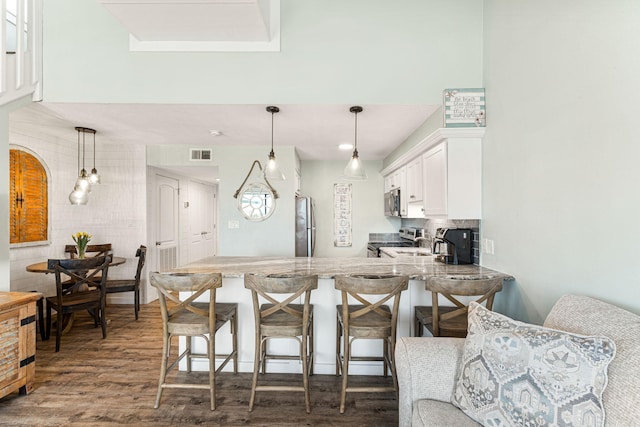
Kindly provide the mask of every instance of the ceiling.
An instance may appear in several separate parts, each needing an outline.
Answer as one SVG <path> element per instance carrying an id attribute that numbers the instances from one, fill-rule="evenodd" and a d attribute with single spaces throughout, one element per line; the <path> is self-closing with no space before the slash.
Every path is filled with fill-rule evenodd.
<path id="1" fill-rule="evenodd" d="M 106 9 L 138 40 L 154 41 L 268 41 L 271 35 L 270 27 L 274 24 L 271 20 L 271 10 L 279 11 L 279 1 L 267 0 L 202 0 L 185 2 L 184 0 L 97 0 Z"/>
<path id="2" fill-rule="evenodd" d="M 271 113 L 266 111 L 266 105 L 103 104 L 67 103 L 35 103 L 11 114 L 11 125 L 16 129 L 23 126 L 48 134 L 76 141 L 75 126 L 83 126 L 95 129 L 97 143 L 117 143 L 147 145 L 185 145 L 191 148 L 214 148 L 218 146 L 265 146 L 265 158 L 270 150 L 271 138 Z M 274 114 L 274 150 L 277 156 L 278 146 L 294 146 L 302 160 L 347 160 L 351 152 L 338 149 L 339 143 L 354 143 L 355 115 L 349 112 L 350 105 L 286 105 L 278 105 L 280 112 Z M 436 110 L 439 106 L 421 105 L 363 105 L 363 112 L 358 114 L 358 150 L 363 160 L 377 160 L 384 159 Z M 199 178 L 210 181 L 212 176 L 204 176 Z M 221 132 L 219 136 L 212 135 L 211 131 Z M 180 173 L 185 173 L 185 169 L 175 170 Z"/>

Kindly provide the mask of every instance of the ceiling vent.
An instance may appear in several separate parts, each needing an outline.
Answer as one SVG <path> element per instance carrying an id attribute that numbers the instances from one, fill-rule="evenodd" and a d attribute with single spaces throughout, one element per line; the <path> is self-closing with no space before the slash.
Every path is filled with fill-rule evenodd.
<path id="1" fill-rule="evenodd" d="M 199 149 L 194 148 L 190 149 L 190 160 L 193 161 L 211 161 L 212 159 L 212 149 Z"/>

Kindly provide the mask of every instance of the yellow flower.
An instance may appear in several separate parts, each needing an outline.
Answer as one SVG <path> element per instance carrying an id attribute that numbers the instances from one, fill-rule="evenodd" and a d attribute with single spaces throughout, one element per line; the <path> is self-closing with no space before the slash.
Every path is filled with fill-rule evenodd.
<path id="1" fill-rule="evenodd" d="M 91 240 L 92 236 L 86 232 L 78 232 L 74 234 L 73 233 L 72 237 L 75 243 L 79 245 L 85 245 Z"/>

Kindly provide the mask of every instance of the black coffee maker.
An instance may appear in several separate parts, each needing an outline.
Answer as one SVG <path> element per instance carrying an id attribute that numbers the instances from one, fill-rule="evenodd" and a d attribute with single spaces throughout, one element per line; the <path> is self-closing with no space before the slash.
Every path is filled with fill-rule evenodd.
<path id="1" fill-rule="evenodd" d="M 444 228 L 437 228 L 433 243 L 432 253 L 436 256 L 436 260 L 449 264 L 473 264 L 472 253 L 472 229 Z"/>

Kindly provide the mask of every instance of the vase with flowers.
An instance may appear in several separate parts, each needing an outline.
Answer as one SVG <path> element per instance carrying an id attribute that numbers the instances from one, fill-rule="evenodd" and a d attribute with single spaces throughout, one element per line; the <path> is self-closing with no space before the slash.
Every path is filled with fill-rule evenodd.
<path id="1" fill-rule="evenodd" d="M 85 254 L 88 242 L 91 240 L 92 236 L 85 232 L 78 232 L 74 234 L 73 233 L 72 237 L 77 246 L 78 257 L 82 259 L 85 258 Z"/>

